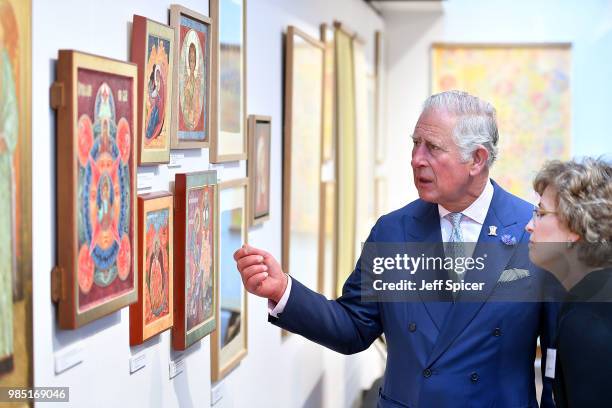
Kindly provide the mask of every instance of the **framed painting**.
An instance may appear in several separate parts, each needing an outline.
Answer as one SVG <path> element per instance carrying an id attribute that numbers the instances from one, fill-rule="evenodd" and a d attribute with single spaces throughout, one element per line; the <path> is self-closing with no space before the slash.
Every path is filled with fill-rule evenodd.
<path id="1" fill-rule="evenodd" d="M 210 163 L 217 163 L 231 161 L 247 159 L 246 121 L 246 14 L 247 0 L 210 0 L 210 10 L 213 26 L 212 81 L 215 85 L 212 88 L 211 98 L 213 102 L 211 109 Z"/>
<path id="2" fill-rule="evenodd" d="M 59 328 L 73 329 L 137 301 L 138 276 L 135 272 L 137 233 L 135 217 L 136 201 L 136 159 L 135 155 L 136 91 L 137 67 L 133 64 L 70 50 L 60 50 L 57 65 L 57 80 L 52 89 L 52 104 L 57 110 L 57 223 L 58 265 L 54 270 L 52 286 L 54 298 L 58 303 Z"/>
<path id="3" fill-rule="evenodd" d="M 175 181 L 174 272 L 174 306 L 173 347 L 178 350 L 183 350 L 195 343 L 213 331 L 217 324 L 215 311 L 217 306 L 218 244 L 218 191 L 216 170 L 210 171 L 176 174 Z"/>
<path id="4" fill-rule="evenodd" d="M 133 15 L 131 60 L 138 65 L 138 165 L 162 163 L 168 163 L 169 159 L 172 116 L 173 75 L 174 63 L 173 55 L 175 44 L 175 30 L 169 26 L 159 23 L 138 15 Z"/>
<path id="5" fill-rule="evenodd" d="M 247 293 L 244 288 L 233 257 L 233 252 L 247 242 L 247 223 L 248 209 L 247 186 L 248 182 L 246 178 L 219 183 L 219 206 L 220 210 L 219 227 L 219 277 L 218 294 L 219 306 L 217 310 L 218 328 L 211 336 L 211 375 L 212 381 L 218 381 L 227 375 L 247 355 L 247 323 L 248 319 L 247 298 Z"/>
<path id="6" fill-rule="evenodd" d="M 173 87 L 174 91 L 171 139 L 171 148 L 176 149 L 198 148 L 209 147 L 210 134 L 211 92 L 211 86 L 216 86 L 216 83 L 211 83 L 211 54 L 218 51 L 212 45 L 212 26 L 210 18 L 179 5 L 171 5 L 170 10 L 170 24 L 175 30 L 175 49 L 173 57 L 174 63 Z"/>
<path id="7" fill-rule="evenodd" d="M 550 156 L 563 161 L 569 159 L 571 150 L 571 121 L 572 113 L 571 76 L 572 70 L 571 57 L 572 49 L 570 43 L 530 44 L 483 44 L 433 43 L 431 50 L 431 91 L 436 93 L 452 89 L 460 89 L 483 98 L 497 108 L 498 128 L 504 130 L 504 135 L 499 140 L 499 157 L 491 171 L 491 177 L 510 192 L 529 201 L 538 200 L 532 188 L 533 176 Z M 516 165 L 516 157 L 521 157 L 521 166 Z"/>
<path id="8" fill-rule="evenodd" d="M 321 170 L 323 115 L 323 88 L 325 48 L 323 44 L 294 27 L 289 25 L 286 38 L 285 109 L 283 167 L 283 184 L 282 261 L 283 269 L 311 288 L 318 288 L 319 244 L 321 229 Z"/>
<path id="9" fill-rule="evenodd" d="M 0 0 L 0 230 L 0 387 L 30 387 L 33 383 L 32 333 L 33 329 L 32 310 L 32 234 L 31 195 L 32 191 L 31 170 L 32 166 L 31 145 L 31 1 Z"/>
<path id="10" fill-rule="evenodd" d="M 270 165 L 271 143 L 271 117 L 267 116 L 250 115 L 248 121 L 249 154 L 248 163 L 249 191 L 249 226 L 260 224 L 269 219 L 270 211 Z"/>
<path id="11" fill-rule="evenodd" d="M 173 195 L 168 192 L 161 192 L 138 195 L 138 229 L 139 233 L 138 252 L 139 279 L 138 292 L 138 301 L 130 306 L 130 345 L 141 344 L 148 339 L 172 327 L 173 323 L 173 219 Z"/>
<path id="12" fill-rule="evenodd" d="M 335 288 L 333 291 L 333 280 L 336 264 L 336 191 L 335 156 L 337 140 L 336 127 L 336 97 L 335 80 L 336 72 L 335 61 L 334 30 L 333 26 L 323 23 L 320 27 L 320 37 L 325 46 L 324 102 L 323 125 L 323 153 L 321 197 L 322 219 L 322 236 L 319 248 L 320 253 L 319 280 L 318 292 L 332 298 L 335 294 Z"/>
<path id="13" fill-rule="evenodd" d="M 336 210 L 337 220 L 336 259 L 335 296 L 341 296 L 344 282 L 354 268 L 355 260 L 356 212 L 356 205 L 357 165 L 356 161 L 357 151 L 356 111 L 354 40 L 354 34 L 347 29 L 342 23 L 335 22 L 334 40 L 336 65 L 336 100 L 337 138 L 336 161 L 336 208 L 343 211 Z"/>

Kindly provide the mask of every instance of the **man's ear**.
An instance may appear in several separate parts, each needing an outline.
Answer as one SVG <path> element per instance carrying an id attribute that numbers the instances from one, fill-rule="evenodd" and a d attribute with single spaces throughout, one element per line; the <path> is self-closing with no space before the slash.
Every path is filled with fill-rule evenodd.
<path id="1" fill-rule="evenodd" d="M 472 163 L 470 169 L 470 175 L 475 176 L 479 174 L 487 167 L 487 163 L 489 158 L 489 152 L 485 147 L 480 145 L 476 149 L 472 154 Z"/>

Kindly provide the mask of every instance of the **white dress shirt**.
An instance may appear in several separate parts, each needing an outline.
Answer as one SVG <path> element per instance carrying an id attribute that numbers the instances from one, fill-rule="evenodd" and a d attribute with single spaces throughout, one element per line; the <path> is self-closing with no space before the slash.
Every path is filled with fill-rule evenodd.
<path id="1" fill-rule="evenodd" d="M 489 178 L 484 189 L 478 198 L 467 208 L 461 212 L 463 216 L 461 220 L 460 226 L 464 242 L 477 242 L 495 191 Z M 289 297 L 291 288 L 292 280 L 288 274 L 288 281 L 287 288 L 276 306 L 272 300 L 268 300 L 268 311 L 271 316 L 276 317 L 283 312 Z M 440 224 L 442 239 L 443 242 L 448 242 L 450 238 L 452 230 L 452 225 L 446 216 L 451 212 L 438 204 L 438 208 L 440 219 Z M 466 256 L 472 256 L 469 252 Z M 471 250 L 475 248 L 472 245 Z"/>

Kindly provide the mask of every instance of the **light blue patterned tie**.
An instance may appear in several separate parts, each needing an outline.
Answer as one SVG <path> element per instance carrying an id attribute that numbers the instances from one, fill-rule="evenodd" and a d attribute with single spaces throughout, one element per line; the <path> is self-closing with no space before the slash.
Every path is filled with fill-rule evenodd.
<path id="1" fill-rule="evenodd" d="M 447 256 L 454 259 L 461 258 L 465 258 L 465 254 L 464 241 L 460 225 L 463 216 L 462 213 L 452 213 L 452 212 L 446 215 L 452 225 L 452 230 L 450 236 L 448 245 L 446 247 L 446 252 Z M 454 270 L 448 272 L 455 283 L 460 283 L 466 273 L 458 273 Z M 453 292 L 453 298 L 456 298 L 458 292 Z"/>

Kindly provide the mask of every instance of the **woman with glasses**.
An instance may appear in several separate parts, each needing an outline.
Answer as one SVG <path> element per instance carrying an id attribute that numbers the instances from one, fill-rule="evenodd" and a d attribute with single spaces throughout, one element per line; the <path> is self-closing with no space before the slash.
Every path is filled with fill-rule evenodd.
<path id="1" fill-rule="evenodd" d="M 581 162 L 572 161 L 568 162 L 553 161 L 546 163 L 534 179 L 534 188 L 541 197 L 532 219 L 525 228 L 530 234 L 529 255 L 534 264 L 552 273 L 568 292 L 560 312 L 555 350 L 548 351 L 547 376 L 554 377 L 554 396 L 557 407 L 602 407 L 612 405 L 612 166 L 601 159 L 587 159 Z"/>

